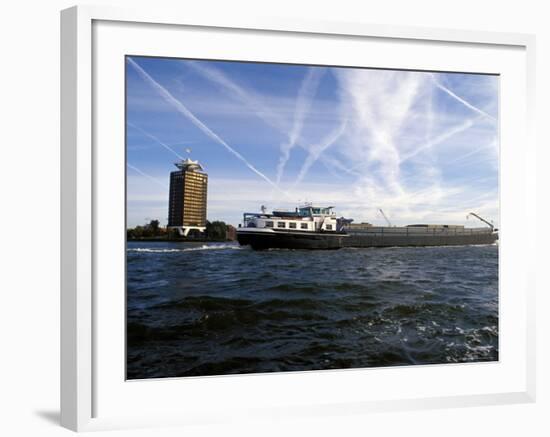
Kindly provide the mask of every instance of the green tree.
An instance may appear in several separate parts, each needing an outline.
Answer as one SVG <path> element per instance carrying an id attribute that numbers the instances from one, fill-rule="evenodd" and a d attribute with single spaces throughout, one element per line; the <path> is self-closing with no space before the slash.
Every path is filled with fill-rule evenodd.
<path id="1" fill-rule="evenodd" d="M 129 240 L 134 239 L 151 238 L 163 236 L 167 235 L 167 229 L 160 227 L 160 220 L 151 220 L 150 222 L 144 225 L 139 225 L 134 228 L 127 229 L 127 239 Z"/>
<path id="2" fill-rule="evenodd" d="M 148 226 L 152 230 L 153 234 L 157 235 L 159 233 L 160 225 L 160 221 L 158 220 L 151 220 Z"/>
<path id="3" fill-rule="evenodd" d="M 215 240 L 226 240 L 227 234 L 227 226 L 225 222 L 221 221 L 215 221 L 211 222 L 207 221 L 206 226 L 206 234 L 208 239 Z"/>

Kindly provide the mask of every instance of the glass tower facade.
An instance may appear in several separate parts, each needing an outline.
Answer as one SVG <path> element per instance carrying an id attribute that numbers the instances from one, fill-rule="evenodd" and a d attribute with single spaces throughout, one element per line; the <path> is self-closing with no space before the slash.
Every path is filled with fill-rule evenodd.
<path id="1" fill-rule="evenodd" d="M 206 227 L 207 195 L 208 175 L 203 172 L 202 168 L 198 162 L 187 159 L 175 164 L 180 170 L 171 172 L 170 177 L 169 208 L 168 227 Z"/>

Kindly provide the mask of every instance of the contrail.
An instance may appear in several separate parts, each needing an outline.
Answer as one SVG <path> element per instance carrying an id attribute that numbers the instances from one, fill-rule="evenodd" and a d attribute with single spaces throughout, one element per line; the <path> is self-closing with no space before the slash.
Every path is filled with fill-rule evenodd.
<path id="1" fill-rule="evenodd" d="M 259 101 L 258 97 L 243 88 L 231 80 L 222 72 L 214 68 L 205 66 L 199 61 L 186 61 L 185 66 L 192 68 L 196 72 L 203 75 L 212 82 L 219 85 L 231 94 L 233 94 L 243 101 L 259 115 L 266 112 L 266 107 Z M 275 125 L 282 126 L 282 121 L 278 120 L 271 125 Z"/>
<path id="2" fill-rule="evenodd" d="M 138 126 L 130 122 L 127 122 L 127 124 L 153 140 L 163 147 L 170 151 L 171 152 L 179 158 L 183 160 L 184 158 L 169 146 L 163 142 L 155 136 L 147 132 Z"/>
<path id="3" fill-rule="evenodd" d="M 306 175 L 310 168 L 317 160 L 322 153 L 336 142 L 341 136 L 344 132 L 347 124 L 347 120 L 344 120 L 336 129 L 331 132 L 318 144 L 310 148 L 310 152 L 305 161 L 294 184 L 294 186 L 298 185 L 303 179 Z"/>
<path id="4" fill-rule="evenodd" d="M 406 190 L 400 182 L 401 175 L 400 160 L 402 152 L 397 138 L 407 120 L 414 115 L 416 102 L 424 79 L 419 73 L 409 72 L 387 72 L 379 70 L 343 70 L 336 75 L 341 86 L 341 98 L 342 110 L 352 122 L 352 126 L 355 130 L 350 136 L 350 144 L 342 150 L 352 163 L 362 163 L 365 169 L 370 168 L 381 180 L 377 182 L 384 190 L 386 196 L 403 196 Z M 361 177 L 357 184 L 372 193 L 380 188 L 371 185 L 373 179 Z"/>
<path id="5" fill-rule="evenodd" d="M 436 145 L 441 143 L 451 137 L 468 129 L 474 125 L 478 121 L 484 117 L 483 115 L 472 119 L 469 119 L 462 123 L 448 130 L 442 134 L 438 136 L 432 140 L 428 141 L 425 145 L 418 147 L 412 152 L 406 155 L 400 160 L 400 164 L 413 157 L 423 151 Z"/>
<path id="6" fill-rule="evenodd" d="M 144 172 L 138 168 L 128 163 L 127 162 L 127 166 L 138 173 L 145 177 L 162 186 L 163 188 L 168 189 L 168 186 L 159 180 L 148 174 Z"/>
<path id="7" fill-rule="evenodd" d="M 456 164 L 466 159 L 471 156 L 475 155 L 475 154 L 483 152 L 487 150 L 494 150 L 497 144 L 497 142 L 496 138 L 488 144 L 488 145 L 477 148 L 458 157 L 453 160 L 453 164 L 457 165 Z"/>
<path id="8" fill-rule="evenodd" d="M 201 73 L 209 80 L 222 87 L 230 94 L 240 100 L 255 111 L 255 115 L 262 120 L 268 125 L 282 133 L 287 137 L 289 129 L 281 118 L 267 106 L 255 95 L 244 89 L 229 78 L 222 72 L 212 67 L 207 67 L 196 62 L 192 62 L 186 61 L 184 66 L 188 66 Z M 329 172 L 333 165 L 337 166 L 343 172 L 357 176 L 359 175 L 351 170 L 335 158 L 328 159 L 321 155 L 319 159 L 326 165 Z M 308 146 L 299 137 L 295 143 L 308 152 Z"/>
<path id="9" fill-rule="evenodd" d="M 439 82 L 432 73 L 430 75 L 435 85 L 440 89 L 467 107 L 480 114 L 496 122 L 496 118 L 482 110 L 473 105 L 459 96 Z"/>
<path id="10" fill-rule="evenodd" d="M 240 160 L 251 170 L 279 191 L 288 196 L 288 194 L 282 190 L 269 178 L 257 169 L 243 157 L 240 153 L 235 150 L 201 121 L 185 106 L 167 90 L 150 76 L 149 74 L 134 61 L 130 58 L 127 58 L 129 62 L 143 79 L 151 85 L 167 103 L 171 104 L 174 108 L 188 119 L 206 135 L 223 146 L 232 154 Z"/>
<path id="11" fill-rule="evenodd" d="M 325 70 L 318 67 L 310 67 L 307 72 L 303 80 L 299 90 L 296 104 L 293 128 L 290 133 L 288 141 L 281 145 L 281 154 L 277 169 L 277 175 L 276 182 L 280 182 L 285 166 L 289 159 L 291 150 L 293 149 L 301 133 L 305 116 L 311 106 L 312 101 Z"/>

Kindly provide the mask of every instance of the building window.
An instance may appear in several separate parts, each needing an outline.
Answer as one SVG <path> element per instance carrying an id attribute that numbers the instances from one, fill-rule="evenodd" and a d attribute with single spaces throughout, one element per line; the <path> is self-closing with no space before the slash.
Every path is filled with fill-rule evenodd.
<path id="1" fill-rule="evenodd" d="M 290 222 L 289 224 L 289 228 L 293 229 L 297 229 L 295 228 L 297 227 L 295 222 Z"/>
<path id="2" fill-rule="evenodd" d="M 277 225 L 278 228 L 285 228 L 286 226 L 286 222 L 278 222 Z"/>
<path id="3" fill-rule="evenodd" d="M 308 224 L 306 223 L 301 223 L 301 229 L 308 229 Z"/>
<path id="4" fill-rule="evenodd" d="M 326 226 L 326 230 L 332 230 L 332 225 L 331 224 L 327 224 Z"/>
<path id="5" fill-rule="evenodd" d="M 265 227 L 272 228 L 273 228 L 274 224 L 273 221 L 266 221 L 265 223 Z"/>

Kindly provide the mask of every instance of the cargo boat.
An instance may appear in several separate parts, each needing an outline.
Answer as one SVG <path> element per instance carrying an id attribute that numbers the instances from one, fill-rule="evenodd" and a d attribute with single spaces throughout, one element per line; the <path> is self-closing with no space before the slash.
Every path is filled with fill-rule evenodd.
<path id="1" fill-rule="evenodd" d="M 274 248 L 293 249 L 338 249 L 344 246 L 344 240 L 348 238 L 348 234 L 338 227 L 339 223 L 332 207 L 319 207 L 311 205 L 305 205 L 292 211 L 275 211 L 266 214 L 264 206 L 261 213 L 244 213 L 242 226 L 237 229 L 237 240 L 242 245 L 249 245 L 254 249 L 258 250 Z"/>
<path id="2" fill-rule="evenodd" d="M 358 248 L 371 247 L 429 246 L 468 245 L 494 244 L 498 239 L 498 230 L 488 221 L 474 213 L 469 214 L 485 223 L 488 227 L 467 228 L 461 225 L 416 224 L 404 226 L 377 226 L 367 223 L 354 224 L 352 219 L 337 218 L 332 207 L 319 207 L 311 205 L 305 205 L 292 211 L 275 211 L 266 214 L 264 206 L 261 213 L 244 213 L 243 222 L 237 230 L 237 240 L 242 245 L 248 245 L 257 250 L 274 248 L 295 249 L 338 249 L 344 247 L 354 247 Z"/>

